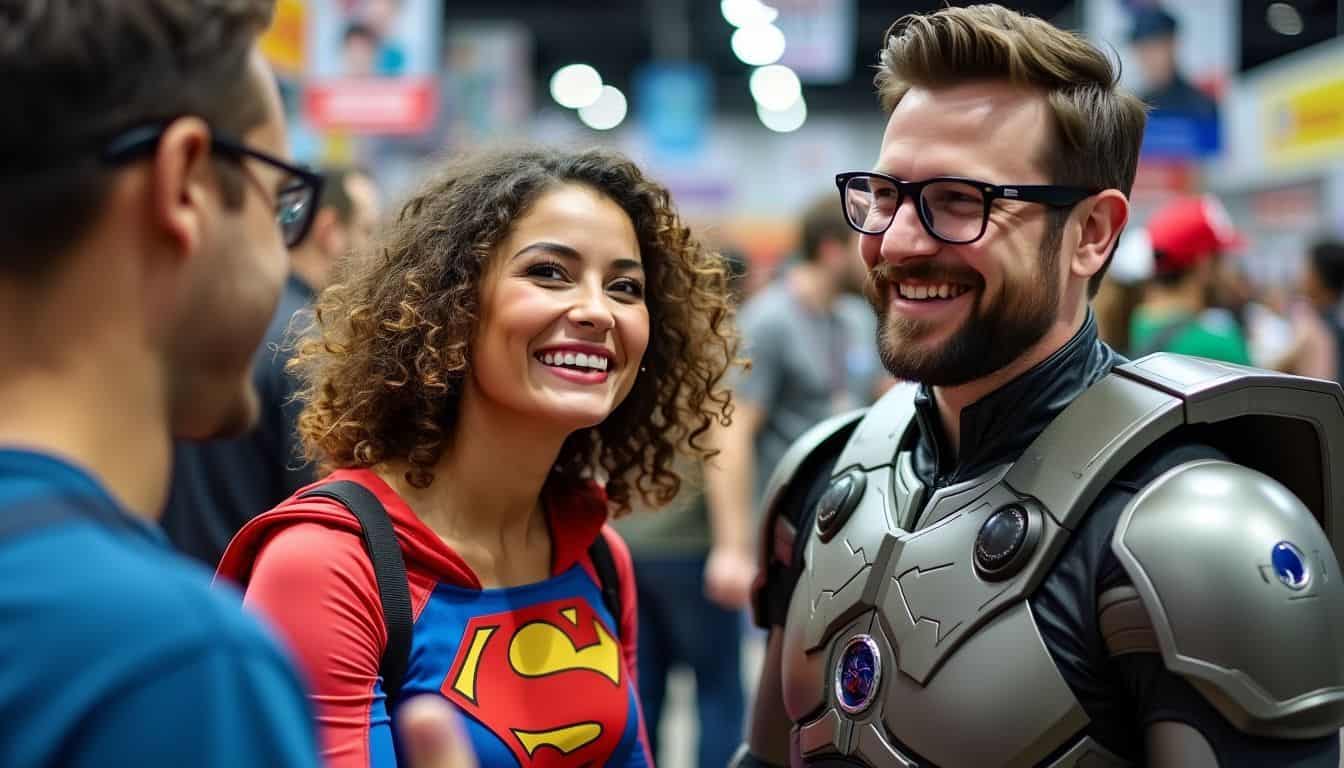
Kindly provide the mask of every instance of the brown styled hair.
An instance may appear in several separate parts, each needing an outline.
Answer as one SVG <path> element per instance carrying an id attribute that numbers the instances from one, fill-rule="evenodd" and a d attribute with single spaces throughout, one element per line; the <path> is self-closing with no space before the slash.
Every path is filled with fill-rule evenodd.
<path id="1" fill-rule="evenodd" d="M 464 379 L 470 374 L 471 346 L 479 320 L 481 284 L 497 246 L 540 195 L 563 184 L 586 185 L 612 200 L 631 217 L 644 262 L 650 336 L 643 367 L 629 395 L 602 424 L 572 434 L 562 447 L 549 483 L 579 482 L 601 474 L 617 515 L 629 511 L 633 491 L 651 505 L 669 502 L 679 490 L 680 478 L 672 467 L 677 451 L 704 459 L 713 453 L 698 442 L 716 419 L 726 424 L 731 412 L 730 394 L 718 386 L 737 349 L 724 261 L 695 241 L 672 207 L 669 193 L 619 153 L 600 149 L 572 153 L 549 149 L 515 149 L 470 156 L 451 162 L 405 204 L 372 253 L 351 255 L 316 305 L 317 332 L 301 343 L 290 368 L 303 380 L 299 395 L 306 402 L 298 423 L 307 457 L 326 469 L 370 466 L 395 457 L 409 461 L 408 483 L 425 488 L 433 481 L 432 469 L 454 432 Z"/>
<path id="2" fill-rule="evenodd" d="M 1104 53 L 1081 36 L 1000 6 L 987 4 L 967 7 L 947 7 L 933 13 L 904 15 L 889 29 L 875 81 L 884 110 L 892 111 L 912 86 L 933 88 L 980 80 L 1000 80 L 1044 91 L 1053 115 L 1054 140 L 1047 144 L 1042 162 L 1052 183 L 1094 189 L 1117 189 L 1128 196 L 1133 186 L 1146 119 L 1146 107 L 1140 99 L 1118 86 L 1119 73 Z M 1111 261 L 1109 256 L 1105 266 L 1089 280 L 1089 295 L 1094 295 Z M 1055 229 L 1061 228 L 1067 212 L 1060 212 L 1053 221 Z"/>
<path id="3" fill-rule="evenodd" d="M 0 192 L 0 240 L 6 244 L 0 259 L 0 274 L 38 276 L 55 267 L 58 254 L 82 237 L 96 217 L 112 178 L 109 169 L 100 162 L 101 145 L 117 133 L 144 123 L 191 115 L 201 117 L 215 129 L 241 136 L 265 118 L 265 96 L 248 72 L 248 58 L 255 39 L 270 23 L 274 0 L 12 0 L 0 13 L 0 99 L 15 119 L 0 121 Z M 241 178 L 226 173 L 226 195 L 231 205 L 241 201 Z"/>

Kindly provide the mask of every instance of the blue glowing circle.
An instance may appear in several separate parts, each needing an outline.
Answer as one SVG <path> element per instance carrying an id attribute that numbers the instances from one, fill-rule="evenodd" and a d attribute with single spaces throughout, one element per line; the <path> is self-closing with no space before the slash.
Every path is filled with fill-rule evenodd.
<path id="1" fill-rule="evenodd" d="M 1310 580 L 1311 574 L 1307 561 L 1301 550 L 1291 543 L 1286 541 L 1282 541 L 1274 546 L 1271 553 L 1271 562 L 1276 575 L 1283 584 L 1291 589 L 1300 590 L 1306 587 Z"/>
<path id="2" fill-rule="evenodd" d="M 876 642 L 869 635 L 858 635 L 847 643 L 837 662 L 835 673 L 835 691 L 837 702 L 842 709 L 851 714 L 862 712 L 870 705 L 877 693 L 881 672 L 881 656 Z"/>

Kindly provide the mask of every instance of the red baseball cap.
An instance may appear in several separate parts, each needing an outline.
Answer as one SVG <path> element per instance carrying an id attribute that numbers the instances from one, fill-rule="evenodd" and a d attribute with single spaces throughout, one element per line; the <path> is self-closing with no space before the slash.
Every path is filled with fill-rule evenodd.
<path id="1" fill-rule="evenodd" d="M 1187 269 L 1223 251 L 1239 248 L 1245 244 L 1245 239 L 1234 227 L 1225 208 L 1215 197 L 1203 196 L 1178 198 L 1162 207 L 1151 217 L 1146 226 L 1154 253 L 1156 270 L 1160 272 L 1175 272 Z"/>

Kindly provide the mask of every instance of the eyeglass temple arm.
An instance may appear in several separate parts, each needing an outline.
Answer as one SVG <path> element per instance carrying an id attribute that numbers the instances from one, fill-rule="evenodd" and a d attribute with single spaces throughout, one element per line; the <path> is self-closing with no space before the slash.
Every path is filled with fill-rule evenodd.
<path id="1" fill-rule="evenodd" d="M 1091 195 L 1096 193 L 1082 188 L 1051 185 L 1014 185 L 997 187 L 993 191 L 996 197 L 1011 200 L 1019 200 L 1057 206 L 1070 206 Z"/>

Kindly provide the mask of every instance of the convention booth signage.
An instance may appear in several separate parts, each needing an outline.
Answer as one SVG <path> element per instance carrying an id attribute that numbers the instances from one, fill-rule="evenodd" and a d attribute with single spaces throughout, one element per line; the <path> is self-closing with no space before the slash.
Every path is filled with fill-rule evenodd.
<path id="1" fill-rule="evenodd" d="M 304 95 L 305 113 L 314 128 L 362 134 L 417 134 L 429 129 L 436 113 L 438 56 L 442 9 L 432 0 L 312 0 L 308 13 L 308 80 Z"/>

